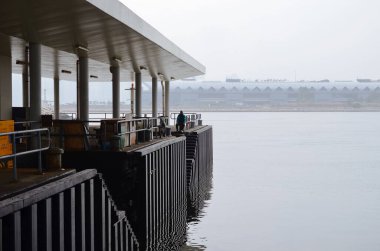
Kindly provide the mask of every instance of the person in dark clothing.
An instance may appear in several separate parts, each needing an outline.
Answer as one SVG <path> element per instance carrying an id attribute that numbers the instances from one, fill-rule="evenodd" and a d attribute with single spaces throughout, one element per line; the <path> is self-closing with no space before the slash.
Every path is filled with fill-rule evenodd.
<path id="1" fill-rule="evenodd" d="M 183 111 L 180 111 L 180 113 L 177 117 L 176 129 L 178 133 L 178 131 L 181 131 L 181 133 L 184 129 L 186 123 L 186 119 L 187 120 L 185 115 L 184 115 Z"/>

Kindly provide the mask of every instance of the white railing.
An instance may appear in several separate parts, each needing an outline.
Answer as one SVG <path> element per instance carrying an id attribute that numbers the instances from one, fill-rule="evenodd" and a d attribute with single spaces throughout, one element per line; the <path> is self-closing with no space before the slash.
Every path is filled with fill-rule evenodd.
<path id="1" fill-rule="evenodd" d="M 186 117 L 186 126 L 185 124 L 186 129 L 189 129 L 195 126 L 198 126 L 199 124 L 199 120 L 200 122 L 202 118 L 200 113 L 184 113 L 184 114 Z M 175 126 L 177 122 L 177 118 L 179 114 L 180 113 L 171 113 L 171 114 L 170 118 L 174 121 L 173 122 Z"/>

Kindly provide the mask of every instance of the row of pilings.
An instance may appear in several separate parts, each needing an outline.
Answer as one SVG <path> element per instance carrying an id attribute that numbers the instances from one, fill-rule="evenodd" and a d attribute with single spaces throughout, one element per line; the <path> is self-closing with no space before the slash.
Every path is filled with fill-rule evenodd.
<path id="1" fill-rule="evenodd" d="M 136 251 L 140 248 L 124 211 L 119 211 L 112 198 L 102 177 L 92 168 L 60 179 L 11 197 L 0 202 L 0 251 L 41 251 L 112 250 Z"/>
<path id="2" fill-rule="evenodd" d="M 187 180 L 187 220 L 191 221 L 197 217 L 204 206 L 205 201 L 210 200 L 210 192 L 212 185 L 213 157 L 213 133 L 211 125 L 202 127 L 203 128 L 186 133 L 186 158 Z"/>
<path id="3" fill-rule="evenodd" d="M 138 240 L 141 250 L 177 250 L 186 240 L 186 218 L 187 214 L 186 185 L 186 138 L 182 136 L 166 140 L 129 152 L 77 152 L 65 153 L 64 160 L 64 165 L 73 167 L 79 170 L 94 167 L 101 173 L 118 207 L 125 211 Z"/>

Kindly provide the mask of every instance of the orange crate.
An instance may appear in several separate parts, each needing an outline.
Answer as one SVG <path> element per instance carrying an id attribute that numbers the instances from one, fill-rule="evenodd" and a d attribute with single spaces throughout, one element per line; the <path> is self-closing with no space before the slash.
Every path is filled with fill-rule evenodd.
<path id="1" fill-rule="evenodd" d="M 12 143 L 9 136 L 1 136 L 0 139 L 0 156 L 12 154 L 13 150 Z M 2 120 L 4 121 L 0 121 L 0 133 L 11 132 L 15 131 L 14 130 L 14 121 L 12 120 Z M 7 162 L 7 166 L 8 168 L 12 168 L 13 166 L 13 162 L 12 160 L 8 160 Z"/>
<path id="2" fill-rule="evenodd" d="M 10 132 L 14 131 L 14 121 L 12 120 L 0 120 L 0 132 Z"/>

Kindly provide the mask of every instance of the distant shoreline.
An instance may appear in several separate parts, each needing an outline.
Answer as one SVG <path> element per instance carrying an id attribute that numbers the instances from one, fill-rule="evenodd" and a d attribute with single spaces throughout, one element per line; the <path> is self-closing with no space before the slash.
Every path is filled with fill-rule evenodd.
<path id="1" fill-rule="evenodd" d="M 305 108 L 307 107 L 291 108 L 287 107 L 281 108 L 276 107 L 276 108 L 270 107 L 272 108 L 263 108 L 251 109 L 253 108 L 245 109 L 235 109 L 231 108 L 229 109 L 225 108 L 211 109 L 207 109 L 184 107 L 180 108 L 176 107 L 172 107 L 171 110 L 173 112 L 179 112 L 179 110 L 183 110 L 185 112 L 227 112 L 380 112 L 380 107 L 373 107 L 351 108 L 342 108 L 327 107 L 323 108 L 319 107 L 311 107 Z M 112 110 L 107 108 L 103 109 L 92 109 L 90 106 L 90 113 L 107 113 L 112 114 Z M 61 113 L 76 113 L 76 109 L 61 109 Z M 143 109 L 142 114 L 150 114 L 152 110 L 147 110 Z M 128 113 L 130 112 L 129 108 L 128 110 L 121 109 L 121 113 Z"/>

